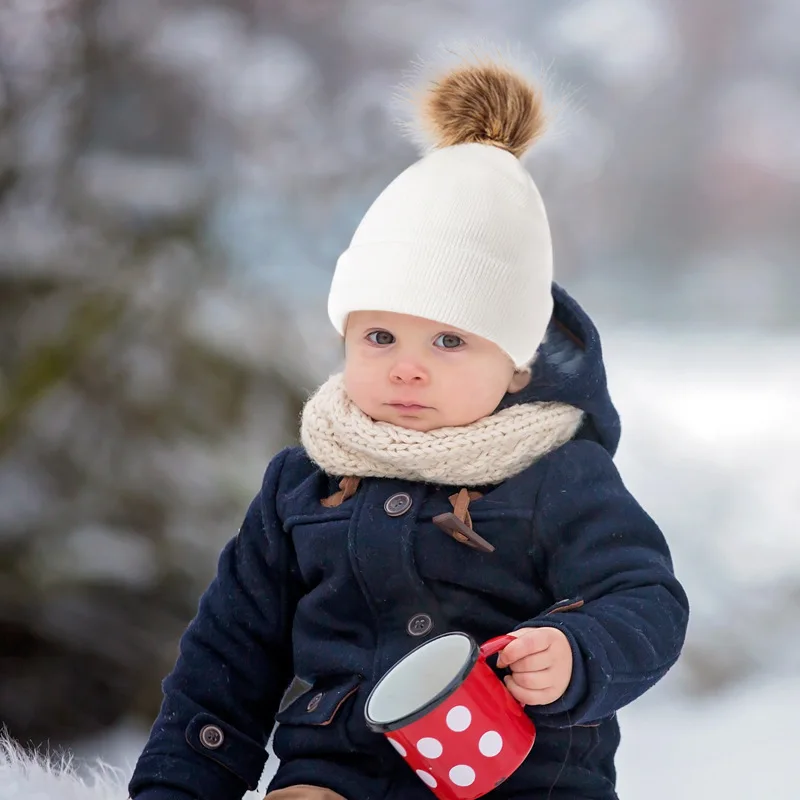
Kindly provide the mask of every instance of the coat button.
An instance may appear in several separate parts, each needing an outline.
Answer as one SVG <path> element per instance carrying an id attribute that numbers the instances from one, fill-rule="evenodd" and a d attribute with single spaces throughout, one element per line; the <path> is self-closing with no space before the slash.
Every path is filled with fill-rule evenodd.
<path id="1" fill-rule="evenodd" d="M 199 737 L 202 745 L 208 749 L 216 749 L 220 747 L 224 740 L 224 735 L 221 729 L 215 725 L 206 725 L 200 730 Z"/>
<path id="2" fill-rule="evenodd" d="M 407 632 L 414 637 L 423 636 L 430 632 L 434 625 L 432 618 L 426 614 L 417 614 L 410 619 L 407 626 Z"/>
<path id="3" fill-rule="evenodd" d="M 323 698 L 323 693 L 316 693 L 310 700 L 307 705 L 306 709 L 308 713 L 315 711 L 318 707 L 320 703 Z"/>
<path id="4" fill-rule="evenodd" d="M 400 492 L 389 497 L 386 501 L 384 505 L 385 512 L 392 517 L 397 517 L 406 513 L 412 507 L 412 498 L 408 493 Z"/>

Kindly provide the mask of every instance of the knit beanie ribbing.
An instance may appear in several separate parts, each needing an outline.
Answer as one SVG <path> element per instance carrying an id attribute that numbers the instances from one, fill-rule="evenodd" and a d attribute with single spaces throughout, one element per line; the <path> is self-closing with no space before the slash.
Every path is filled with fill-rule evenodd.
<path id="1" fill-rule="evenodd" d="M 424 121 L 434 133 L 439 146 L 396 177 L 376 199 L 360 223 L 347 250 L 338 259 L 328 299 L 329 318 L 338 332 L 343 335 L 349 313 L 359 310 L 389 311 L 422 317 L 470 332 L 496 343 L 520 368 L 530 362 L 543 338 L 552 312 L 552 242 L 544 204 L 534 181 L 517 158 L 543 130 L 540 92 L 515 72 L 491 62 L 463 65 L 443 76 L 427 94 Z"/>

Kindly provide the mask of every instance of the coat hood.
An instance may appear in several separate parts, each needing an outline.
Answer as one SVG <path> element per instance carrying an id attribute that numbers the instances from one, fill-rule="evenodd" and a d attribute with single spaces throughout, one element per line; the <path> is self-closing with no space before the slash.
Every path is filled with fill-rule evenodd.
<path id="1" fill-rule="evenodd" d="M 523 403 L 556 401 L 573 405 L 585 412 L 585 419 L 577 437 L 599 442 L 612 456 L 616 452 L 620 437 L 620 420 L 609 394 L 599 333 L 586 312 L 563 288 L 553 283 L 554 310 L 544 341 L 540 346 L 532 368 L 532 379 L 528 386 L 518 393 L 506 395 L 497 410 Z"/>

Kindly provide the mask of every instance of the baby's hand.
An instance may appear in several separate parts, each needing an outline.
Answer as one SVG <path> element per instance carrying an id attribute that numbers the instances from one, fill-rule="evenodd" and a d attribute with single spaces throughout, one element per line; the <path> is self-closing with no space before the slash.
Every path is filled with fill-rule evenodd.
<path id="1" fill-rule="evenodd" d="M 508 689 L 517 700 L 526 705 L 544 705 L 555 701 L 563 695 L 570 682 L 573 665 L 572 653 L 569 641 L 564 633 L 553 627 L 523 628 L 510 633 L 518 640 L 509 644 L 499 654 L 497 667 L 509 667 L 513 674 L 504 679 Z"/>

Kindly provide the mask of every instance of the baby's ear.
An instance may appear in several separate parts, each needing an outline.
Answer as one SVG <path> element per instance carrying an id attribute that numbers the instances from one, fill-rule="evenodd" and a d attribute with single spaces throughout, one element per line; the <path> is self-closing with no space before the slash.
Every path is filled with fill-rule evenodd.
<path id="1" fill-rule="evenodd" d="M 513 394 L 518 392 L 525 388 L 530 383 L 531 377 L 531 372 L 529 367 L 519 369 L 515 369 L 508 388 L 508 392 Z"/>

